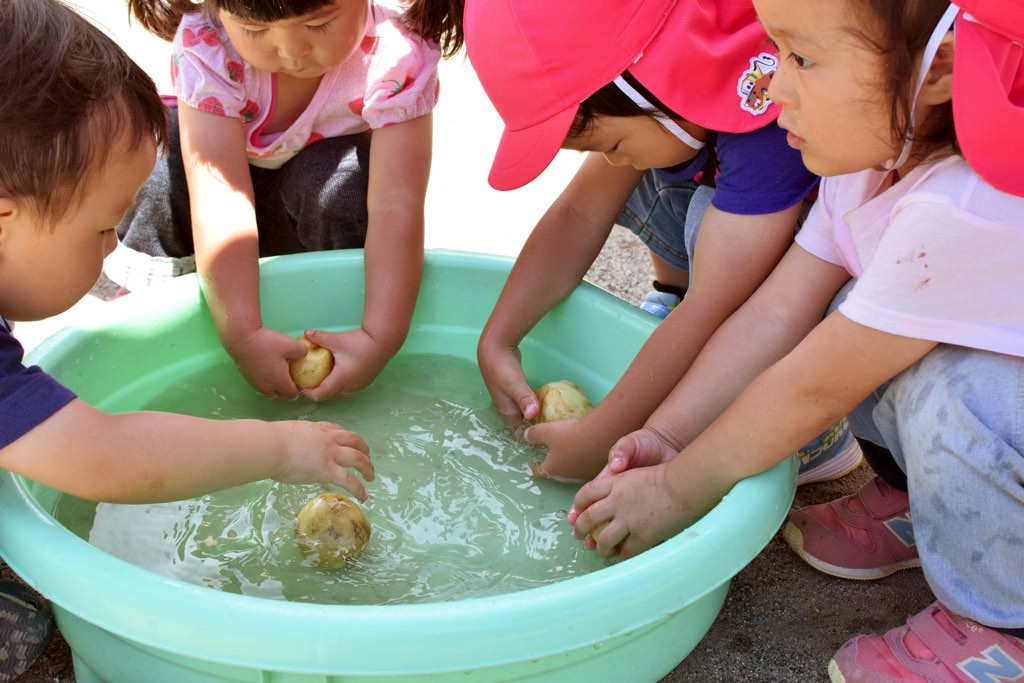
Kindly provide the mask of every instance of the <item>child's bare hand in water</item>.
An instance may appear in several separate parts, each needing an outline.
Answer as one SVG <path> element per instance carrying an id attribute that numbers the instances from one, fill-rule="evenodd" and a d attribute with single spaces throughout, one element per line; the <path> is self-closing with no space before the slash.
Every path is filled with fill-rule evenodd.
<path id="1" fill-rule="evenodd" d="M 482 338 L 477 350 L 478 364 L 483 378 L 495 407 L 505 420 L 510 423 L 518 423 L 524 420 L 531 421 L 537 417 L 540 411 L 540 405 L 535 393 L 527 382 L 522 369 L 520 352 L 517 346 L 506 346 Z"/>
<path id="2" fill-rule="evenodd" d="M 334 368 L 325 380 L 317 387 L 303 390 L 303 395 L 314 400 L 326 400 L 336 395 L 353 393 L 367 387 L 377 376 L 392 356 L 395 349 L 392 344 L 374 338 L 361 328 L 339 332 L 330 332 L 318 330 L 306 330 L 306 337 L 315 344 L 328 349 L 334 354 Z"/>
<path id="3" fill-rule="evenodd" d="M 593 477 L 601 466 L 601 453 L 595 450 L 588 442 L 588 432 L 585 420 L 566 420 L 531 425 L 525 430 L 524 438 L 528 443 L 547 447 L 545 459 L 534 468 L 535 476 L 547 477 L 560 481 L 586 481 Z"/>
<path id="4" fill-rule="evenodd" d="M 690 491 L 676 491 L 668 475 L 669 464 L 659 464 L 600 477 L 586 484 L 576 495 L 567 520 L 574 526 L 574 535 L 583 540 L 588 549 L 597 549 L 602 556 L 609 557 L 618 554 L 624 559 L 634 556 L 673 536 L 693 523 L 716 504 L 722 495 L 708 494 L 699 487 Z M 596 542 L 590 534 L 600 528 Z"/>
<path id="5" fill-rule="evenodd" d="M 289 373 L 288 361 L 305 356 L 306 348 L 302 342 L 275 330 L 265 327 L 261 327 L 245 337 L 224 345 L 248 383 L 269 398 L 291 399 L 298 395 L 299 390 Z"/>
<path id="6" fill-rule="evenodd" d="M 680 449 L 678 445 L 671 443 L 664 437 L 649 426 L 626 435 L 617 441 L 609 451 L 607 468 L 601 473 L 619 473 L 631 469 L 651 466 L 671 461 L 678 453 Z"/>
<path id="7" fill-rule="evenodd" d="M 349 468 L 357 470 L 367 482 L 374 480 L 374 468 L 370 460 L 368 447 L 359 435 L 330 422 L 287 421 L 273 423 L 281 432 L 283 461 L 277 474 L 273 476 L 275 480 L 286 483 L 331 483 L 341 486 L 363 501 L 367 498 L 365 488 Z"/>

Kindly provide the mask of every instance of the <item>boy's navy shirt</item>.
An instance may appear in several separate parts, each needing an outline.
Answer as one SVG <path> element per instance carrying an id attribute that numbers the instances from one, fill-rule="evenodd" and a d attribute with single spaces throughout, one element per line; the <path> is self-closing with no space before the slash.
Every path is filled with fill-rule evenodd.
<path id="1" fill-rule="evenodd" d="M 816 188 L 819 178 L 806 169 L 799 151 L 789 146 L 786 140 L 786 131 L 773 122 L 762 128 L 743 134 L 719 132 L 715 144 L 715 150 L 718 156 L 718 174 L 715 179 L 716 190 L 712 202 L 715 207 L 726 212 L 743 215 L 771 214 L 786 209 L 807 197 Z M 687 164 L 665 169 L 656 169 L 656 173 L 668 180 L 681 181 L 691 180 L 700 172 L 707 160 L 708 152 L 706 148 Z"/>
<path id="2" fill-rule="evenodd" d="M 14 337 L 7 321 L 0 317 L 0 448 L 6 447 L 40 424 L 76 397 L 75 393 L 62 385 L 37 366 L 26 367 L 23 363 L 24 350 L 19 341 Z"/>

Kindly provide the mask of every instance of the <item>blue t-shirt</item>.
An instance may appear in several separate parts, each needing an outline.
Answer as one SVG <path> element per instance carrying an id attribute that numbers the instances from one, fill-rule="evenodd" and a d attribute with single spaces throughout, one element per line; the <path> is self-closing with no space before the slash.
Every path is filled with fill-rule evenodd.
<path id="1" fill-rule="evenodd" d="M 26 367 L 23 362 L 24 349 L 11 332 L 10 326 L 0 317 L 0 448 L 6 447 L 44 421 L 77 396 L 37 366 Z"/>
<path id="2" fill-rule="evenodd" d="M 819 179 L 804 167 L 800 153 L 786 143 L 786 131 L 773 122 L 757 130 L 741 134 L 718 132 L 715 144 L 719 165 L 715 193 L 711 203 L 720 210 L 741 215 L 769 214 L 784 210 L 806 197 L 815 187 Z M 705 147 L 689 164 L 655 171 L 665 178 L 678 181 L 690 180 L 701 171 L 708 157 L 708 151 Z"/>

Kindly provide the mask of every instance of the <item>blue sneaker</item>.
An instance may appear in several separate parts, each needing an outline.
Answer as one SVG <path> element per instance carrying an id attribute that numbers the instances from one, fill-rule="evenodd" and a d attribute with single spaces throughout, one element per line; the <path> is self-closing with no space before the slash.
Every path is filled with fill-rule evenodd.
<path id="1" fill-rule="evenodd" d="M 850 430 L 847 418 L 844 418 L 795 453 L 799 463 L 798 485 L 817 483 L 838 479 L 856 469 L 861 463 L 863 456 L 860 446 Z"/>
<path id="2" fill-rule="evenodd" d="M 661 319 L 665 319 L 671 312 L 681 301 L 680 297 L 672 293 L 653 290 L 648 292 L 640 306 L 641 309 Z"/>
<path id="3" fill-rule="evenodd" d="M 0 681 L 14 680 L 28 669 L 45 647 L 54 633 L 55 626 L 48 607 L 36 594 L 21 584 L 10 581 L 0 581 Z"/>

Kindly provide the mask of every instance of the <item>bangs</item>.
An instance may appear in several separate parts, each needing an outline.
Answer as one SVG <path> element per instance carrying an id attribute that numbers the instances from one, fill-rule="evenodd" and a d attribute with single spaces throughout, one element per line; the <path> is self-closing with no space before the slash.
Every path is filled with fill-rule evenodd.
<path id="1" fill-rule="evenodd" d="M 269 23 L 303 16 L 334 4 L 335 0 L 215 0 L 214 4 L 218 10 L 223 10 L 241 19 L 261 23 Z"/>

